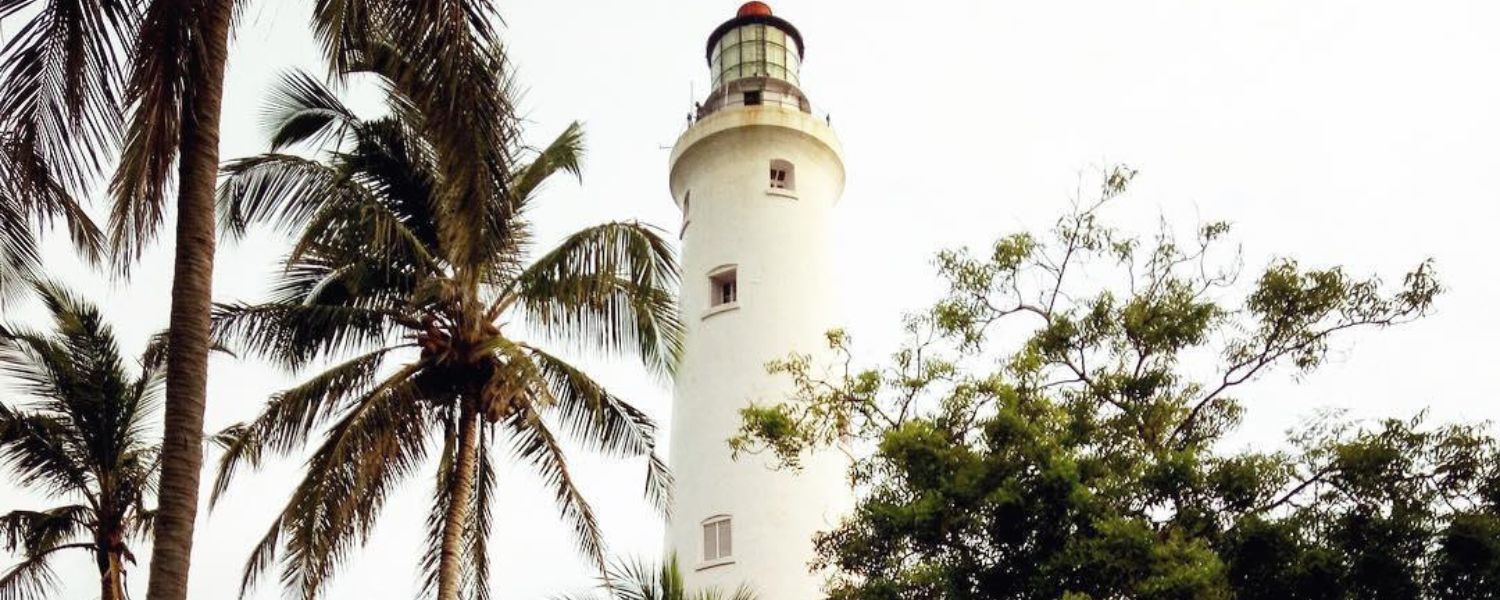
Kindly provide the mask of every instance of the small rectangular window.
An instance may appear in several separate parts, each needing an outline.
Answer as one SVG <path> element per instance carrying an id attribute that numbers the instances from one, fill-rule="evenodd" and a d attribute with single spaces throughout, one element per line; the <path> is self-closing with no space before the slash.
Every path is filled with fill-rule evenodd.
<path id="1" fill-rule="evenodd" d="M 733 553 L 733 546 L 731 521 L 730 517 L 717 517 L 704 523 L 703 528 L 704 537 L 703 556 L 703 561 L 713 561 L 726 559 L 731 557 Z"/>
<path id="2" fill-rule="evenodd" d="M 770 162 L 770 179 L 769 184 L 772 189 L 791 190 L 795 190 L 795 176 L 794 165 L 790 162 L 785 160 L 777 159 Z"/>
<path id="3" fill-rule="evenodd" d="M 748 91 L 744 93 L 744 104 L 748 106 L 753 106 L 762 104 L 762 91 Z"/>
<path id="4" fill-rule="evenodd" d="M 718 306 L 736 303 L 738 298 L 737 281 L 737 272 L 733 267 L 716 273 L 710 277 L 711 288 L 711 306 Z"/>

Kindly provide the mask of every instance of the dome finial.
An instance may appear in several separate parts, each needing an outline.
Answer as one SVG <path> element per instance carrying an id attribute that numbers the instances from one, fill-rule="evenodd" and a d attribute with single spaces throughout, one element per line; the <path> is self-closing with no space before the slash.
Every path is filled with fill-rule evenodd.
<path id="1" fill-rule="evenodd" d="M 752 1 L 744 3 L 738 10 L 737 17 L 758 16 L 773 16 L 772 8 L 764 2 L 756 1 Z"/>

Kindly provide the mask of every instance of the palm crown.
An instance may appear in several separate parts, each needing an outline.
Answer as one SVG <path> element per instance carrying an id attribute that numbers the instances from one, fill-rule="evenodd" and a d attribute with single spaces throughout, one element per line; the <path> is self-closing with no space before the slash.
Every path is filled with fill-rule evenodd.
<path id="1" fill-rule="evenodd" d="M 714 589 L 691 590 L 687 587 L 677 558 L 675 554 L 659 565 L 653 565 L 637 560 L 620 559 L 610 564 L 607 573 L 598 586 L 604 599 L 623 600 L 756 600 L 757 596 L 748 585 L 741 585 L 732 592 Z M 586 595 L 582 596 L 564 595 L 555 600 L 596 600 L 598 596 Z"/>
<path id="2" fill-rule="evenodd" d="M 232 232 L 261 221 L 290 230 L 296 240 L 268 302 L 219 306 L 214 320 L 217 333 L 295 370 L 333 354 L 349 357 L 274 397 L 258 417 L 215 436 L 225 450 L 213 496 L 218 498 L 239 464 L 257 464 L 266 452 L 285 453 L 302 446 L 316 429 L 328 428 L 295 492 L 246 565 L 246 587 L 280 557 L 283 584 L 305 597 L 315 596 L 344 556 L 366 538 L 389 491 L 437 452 L 437 482 L 424 570 L 437 597 L 486 597 L 488 506 L 494 488 L 492 448 L 504 440 L 513 456 L 537 470 L 552 491 L 583 552 L 603 564 L 603 543 L 595 515 L 570 476 L 557 430 L 593 449 L 617 455 L 648 456 L 645 495 L 665 509 L 671 480 L 655 451 L 655 425 L 648 416 L 557 355 L 517 336 L 522 324 L 541 340 L 637 356 L 659 373 L 668 373 L 680 349 L 681 330 L 673 297 L 678 275 L 672 250 L 655 229 L 635 223 L 609 223 L 583 229 L 527 265 L 531 230 L 523 217 L 543 183 L 559 173 L 578 173 L 583 134 L 576 123 L 543 149 L 491 148 L 481 156 L 504 156 L 517 167 L 501 176 L 483 177 L 478 197 L 453 198 L 448 178 L 492 171 L 490 164 L 464 169 L 444 162 L 474 159 L 440 151 L 430 141 L 433 122 L 402 90 L 399 60 L 378 60 L 366 65 L 391 88 L 390 116 L 362 120 L 310 75 L 290 73 L 274 93 L 269 112 L 274 152 L 230 163 L 220 194 L 222 225 Z M 298 143 L 324 150 L 319 160 L 277 152 Z"/>
<path id="3" fill-rule="evenodd" d="M 0 404 L 0 459 L 21 485 L 77 502 L 40 511 L 17 510 L 0 517 L 0 533 L 8 550 L 20 553 L 23 560 L 0 576 L 0 599 L 44 598 L 56 580 L 51 562 L 65 550 L 90 551 L 99 567 L 103 599 L 123 600 L 124 566 L 135 558 L 128 543 L 148 537 L 154 512 L 144 504 L 155 490 L 159 451 L 151 427 L 160 397 L 163 355 L 161 344 L 153 344 L 141 360 L 142 372 L 134 378 L 128 374 L 114 335 L 96 308 L 52 284 L 36 284 L 36 290 L 54 319 L 54 332 L 44 333 L 0 325 L 0 369 L 31 402 L 19 405 Z"/>

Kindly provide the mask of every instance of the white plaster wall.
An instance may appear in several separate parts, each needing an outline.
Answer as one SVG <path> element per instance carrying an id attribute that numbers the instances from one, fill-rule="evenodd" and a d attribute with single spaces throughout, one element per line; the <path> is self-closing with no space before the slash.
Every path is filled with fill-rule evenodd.
<path id="1" fill-rule="evenodd" d="M 822 120 L 803 113 L 772 106 L 726 108 L 701 121 L 680 137 L 672 158 L 671 190 L 679 205 L 691 193 L 683 244 L 682 308 L 687 330 L 685 352 L 676 380 L 670 458 L 677 485 L 667 544 L 678 552 L 690 586 L 731 589 L 743 582 L 753 585 L 764 600 L 812 600 L 819 597 L 824 575 L 809 573 L 813 533 L 830 529 L 851 504 L 844 454 L 833 451 L 814 456 L 799 473 L 773 472 L 764 457 L 744 456 L 732 461 L 726 440 L 739 429 L 739 410 L 752 402 L 773 403 L 784 400 L 790 387 L 785 376 L 766 374 L 765 363 L 793 352 L 814 354 L 818 364 L 828 364 L 824 332 L 840 324 L 840 297 L 833 285 L 830 227 L 831 212 L 843 189 L 843 167 L 836 138 Z M 733 563 L 712 566 L 703 564 L 702 521 L 720 514 L 733 517 Z M 729 263 L 738 266 L 738 308 L 709 314 L 710 272 Z M 795 164 L 795 198 L 769 193 L 769 166 L 772 159 L 785 159 Z"/>

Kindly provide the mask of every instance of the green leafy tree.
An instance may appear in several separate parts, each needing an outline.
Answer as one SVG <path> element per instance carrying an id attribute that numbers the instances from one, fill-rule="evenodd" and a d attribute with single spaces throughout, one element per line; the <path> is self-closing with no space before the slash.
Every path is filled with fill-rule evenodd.
<path id="1" fill-rule="evenodd" d="M 444 600 L 488 597 L 488 544 L 495 455 L 502 451 L 535 469 L 550 488 L 582 551 L 603 566 L 604 545 L 593 510 L 575 485 L 559 438 L 562 433 L 592 449 L 623 456 L 648 456 L 646 495 L 664 509 L 671 479 L 655 453 L 655 425 L 647 415 L 615 395 L 581 369 L 523 336 L 613 355 L 632 355 L 665 376 L 678 355 L 682 337 L 674 300 L 678 274 L 673 251 L 657 229 L 634 223 L 607 223 L 580 230 L 531 261 L 530 224 L 524 217 L 544 183 L 560 174 L 578 174 L 583 137 L 575 123 L 544 149 L 493 148 L 517 168 L 460 205 L 446 201 L 447 180 L 462 172 L 447 165 L 428 128 L 445 118 L 429 119 L 383 60 L 368 67 L 392 89 L 390 116 L 362 121 L 312 76 L 290 73 L 274 93 L 269 112 L 275 151 L 300 144 L 323 149 L 323 161 L 275 152 L 232 162 L 220 194 L 226 227 L 236 232 L 253 223 L 271 223 L 291 233 L 296 240 L 269 302 L 219 306 L 216 331 L 287 368 L 298 371 L 333 355 L 351 356 L 274 397 L 260 416 L 217 435 L 225 451 L 213 497 L 218 498 L 239 466 L 296 450 L 322 431 L 301 482 L 246 566 L 245 587 L 280 558 L 283 584 L 300 597 L 315 597 L 351 550 L 366 540 L 390 491 L 424 464 L 435 463 L 436 491 L 428 524 L 430 543 L 423 561 L 426 591 Z"/>
<path id="2" fill-rule="evenodd" d="M 126 569 L 135 559 L 130 544 L 149 539 L 154 512 L 145 504 L 154 491 L 160 462 L 159 447 L 153 439 L 163 373 L 161 345 L 153 345 L 140 360 L 141 374 L 130 376 L 113 333 L 96 308 L 52 284 L 36 284 L 35 289 L 53 318 L 53 331 L 44 333 L 0 324 L 0 370 L 28 403 L 0 402 L 0 463 L 14 475 L 12 481 L 70 503 L 43 510 L 16 510 L 0 516 L 0 532 L 7 550 L 21 554 L 21 562 L 0 574 L 0 599 L 48 598 L 59 582 L 52 566 L 56 559 L 69 551 L 89 552 L 98 567 L 101 599 L 124 600 Z"/>
<path id="3" fill-rule="evenodd" d="M 651 565 L 640 561 L 622 560 L 613 561 L 597 587 L 599 593 L 595 595 L 563 595 L 556 600 L 594 600 L 601 597 L 607 600 L 756 600 L 756 596 L 748 585 L 742 585 L 729 594 L 717 589 L 691 590 L 686 586 L 677 556 L 673 555 L 658 565 Z"/>
<path id="4" fill-rule="evenodd" d="M 1335 414 L 1316 419 L 1280 452 L 1225 452 L 1224 439 L 1240 424 L 1245 386 L 1277 369 L 1307 374 L 1318 367 L 1341 335 L 1405 323 L 1425 315 L 1440 289 L 1429 264 L 1421 264 L 1394 287 L 1332 269 L 1308 269 L 1291 260 L 1277 260 L 1246 286 L 1237 285 L 1242 265 L 1236 249 L 1224 248 L 1228 225 L 1207 223 L 1185 244 L 1167 229 L 1147 240 L 1111 228 L 1104 217 L 1108 204 L 1124 192 L 1135 172 L 1122 168 L 1103 173 L 1100 197 L 1062 218 L 1047 239 L 1023 234 L 1003 238 L 982 254 L 944 251 L 936 262 L 950 289 L 932 309 L 907 319 L 908 341 L 882 369 L 854 370 L 847 335 L 833 331 L 828 339 L 845 366 L 830 373 L 803 355 L 770 364 L 796 384 L 790 400 L 746 409 L 743 429 L 730 443 L 737 451 L 770 453 L 789 469 L 808 448 L 848 443 L 859 457 L 850 475 L 863 494 L 846 522 L 816 539 L 820 565 L 838 572 L 830 596 L 837 599 L 1184 598 L 1471 598 L 1496 593 L 1494 528 L 1497 449 L 1480 426 L 1428 427 L 1421 419 L 1354 426 Z"/>

